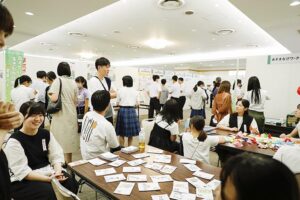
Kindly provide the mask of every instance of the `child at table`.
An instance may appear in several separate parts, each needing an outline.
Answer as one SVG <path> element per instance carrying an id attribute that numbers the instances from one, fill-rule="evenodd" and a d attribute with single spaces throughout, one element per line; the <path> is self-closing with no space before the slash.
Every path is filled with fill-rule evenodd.
<path id="1" fill-rule="evenodd" d="M 187 132 L 183 133 L 182 138 L 183 148 L 184 152 L 184 156 L 188 158 L 198 160 L 205 163 L 209 164 L 209 154 L 210 148 L 215 146 L 221 143 L 225 143 L 225 137 L 221 136 L 207 136 L 207 135 L 203 130 L 203 129 L 205 125 L 205 121 L 203 117 L 201 116 L 195 116 L 190 119 L 190 132 Z"/>
<path id="2" fill-rule="evenodd" d="M 283 133 L 283 134 L 280 135 L 281 138 L 292 137 L 298 136 L 296 135 L 298 134 L 300 138 L 300 121 L 299 121 L 295 128 L 291 133 L 287 135 Z M 295 112 L 295 116 L 298 118 L 300 118 L 300 104 L 298 104 L 297 109 Z M 300 142 L 300 139 L 296 139 L 299 140 Z"/>

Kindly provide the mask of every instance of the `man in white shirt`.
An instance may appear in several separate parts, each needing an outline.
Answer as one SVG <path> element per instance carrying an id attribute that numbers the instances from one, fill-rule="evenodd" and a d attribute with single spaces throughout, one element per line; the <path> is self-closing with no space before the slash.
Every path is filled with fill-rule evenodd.
<path id="1" fill-rule="evenodd" d="M 183 117 L 183 108 L 185 104 L 186 100 L 186 94 L 184 80 L 181 76 L 178 80 L 178 82 L 180 86 L 180 94 L 179 99 L 178 103 L 179 101 L 179 105 L 180 111 L 179 116 L 182 121 Z"/>
<path id="2" fill-rule="evenodd" d="M 149 87 L 147 92 L 150 98 L 150 102 L 149 106 L 150 106 L 148 114 L 148 118 L 153 118 L 154 114 L 154 110 L 156 111 L 156 115 L 159 112 L 160 108 L 159 97 L 160 99 L 161 88 L 158 82 L 159 80 L 159 76 L 157 75 L 153 75 L 152 80 L 153 78 L 153 81 L 151 85 Z"/>
<path id="3" fill-rule="evenodd" d="M 106 112 L 109 108 L 110 104 L 110 93 L 105 90 L 98 91 L 94 92 L 91 98 L 91 102 L 94 110 L 87 113 L 86 114 L 83 119 L 81 132 L 80 143 L 81 152 L 83 159 L 91 159 L 97 157 L 101 154 L 105 152 L 114 151 L 120 150 L 119 142 L 118 141 L 115 130 L 112 124 L 104 118 Z"/>
<path id="4" fill-rule="evenodd" d="M 112 99 L 116 98 L 116 92 L 112 87 L 111 79 L 107 77 L 109 73 L 110 66 L 110 62 L 107 58 L 101 57 L 102 58 L 98 58 L 95 62 L 95 66 L 97 71 L 97 76 L 91 78 L 88 83 L 88 88 L 90 96 L 91 97 L 95 91 L 100 90 L 105 90 L 109 92 L 110 94 L 110 98 Z M 111 104 L 110 105 L 105 114 L 105 118 L 110 122 L 113 124 L 113 108 Z M 90 109 L 93 109 L 92 105 Z"/>
<path id="5" fill-rule="evenodd" d="M 173 84 L 170 86 L 169 91 L 170 95 L 171 93 L 171 98 L 177 100 L 175 101 L 179 102 L 180 92 L 180 86 L 177 81 L 178 79 L 178 78 L 175 74 L 172 78 Z"/>

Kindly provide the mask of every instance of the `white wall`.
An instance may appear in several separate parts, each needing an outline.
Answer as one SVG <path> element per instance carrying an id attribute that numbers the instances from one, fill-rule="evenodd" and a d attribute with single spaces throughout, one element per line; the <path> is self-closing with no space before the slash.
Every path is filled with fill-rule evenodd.
<path id="1" fill-rule="evenodd" d="M 246 72 L 247 79 L 252 76 L 257 76 L 260 81 L 262 89 L 267 90 L 270 95 L 272 99 L 266 103 L 265 108 L 265 116 L 272 118 L 286 118 L 286 115 L 290 113 L 296 109 L 296 107 L 300 102 L 300 96 L 296 94 L 297 89 L 300 85 L 300 63 L 294 64 L 275 64 L 267 65 L 267 56 L 262 56 L 260 57 L 253 57 L 247 59 Z"/>

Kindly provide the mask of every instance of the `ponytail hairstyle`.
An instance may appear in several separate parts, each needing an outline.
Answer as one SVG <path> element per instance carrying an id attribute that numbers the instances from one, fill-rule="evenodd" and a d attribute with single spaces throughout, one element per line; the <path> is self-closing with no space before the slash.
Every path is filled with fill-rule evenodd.
<path id="1" fill-rule="evenodd" d="M 239 102 L 241 102 L 244 108 L 248 108 L 247 109 L 244 113 L 244 115 L 249 115 L 248 112 L 250 104 L 248 100 L 246 99 L 239 99 L 236 104 Z"/>
<path id="2" fill-rule="evenodd" d="M 19 77 L 15 80 L 14 87 L 15 88 L 24 83 L 25 82 L 31 83 L 32 81 L 32 80 L 29 76 L 25 75 L 23 75 Z"/>
<path id="3" fill-rule="evenodd" d="M 204 85 L 204 82 L 202 81 L 198 81 L 196 85 L 195 85 L 193 89 L 195 93 L 197 91 L 198 87 L 201 87 L 199 86 Z"/>
<path id="4" fill-rule="evenodd" d="M 261 88 L 259 79 L 255 76 L 253 76 L 249 78 L 248 82 L 248 86 L 247 91 L 251 91 L 252 89 L 251 98 L 251 103 L 254 102 L 255 104 L 259 104 L 261 101 L 261 95 L 260 90 Z"/>
<path id="5" fill-rule="evenodd" d="M 82 76 L 80 76 L 76 78 L 75 81 L 77 83 L 82 83 L 83 87 L 87 89 L 87 82 L 85 78 Z"/>
<path id="6" fill-rule="evenodd" d="M 207 136 L 207 135 L 203 130 L 203 129 L 205 125 L 205 121 L 203 117 L 198 115 L 194 116 L 190 119 L 190 125 L 189 123 L 190 129 L 193 124 L 193 126 L 199 133 L 198 137 L 196 138 L 201 142 L 202 142 L 206 140 Z"/>

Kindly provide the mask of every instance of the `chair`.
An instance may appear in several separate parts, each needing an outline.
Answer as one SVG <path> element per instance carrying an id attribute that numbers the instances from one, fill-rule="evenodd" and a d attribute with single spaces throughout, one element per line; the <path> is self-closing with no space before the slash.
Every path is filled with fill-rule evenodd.
<path id="1" fill-rule="evenodd" d="M 51 180 L 51 184 L 56 196 L 57 200 L 80 200 L 79 197 L 70 191 L 60 184 L 60 182 L 55 178 L 54 178 Z"/>
<path id="2" fill-rule="evenodd" d="M 150 134 L 154 126 L 155 121 L 154 118 L 150 118 L 152 119 L 146 119 L 142 120 L 142 127 L 144 128 L 145 136 L 145 144 L 148 144 L 149 142 Z"/>
<path id="3" fill-rule="evenodd" d="M 298 184 L 298 188 L 299 194 L 300 196 L 300 173 L 296 173 L 295 176 Z"/>

